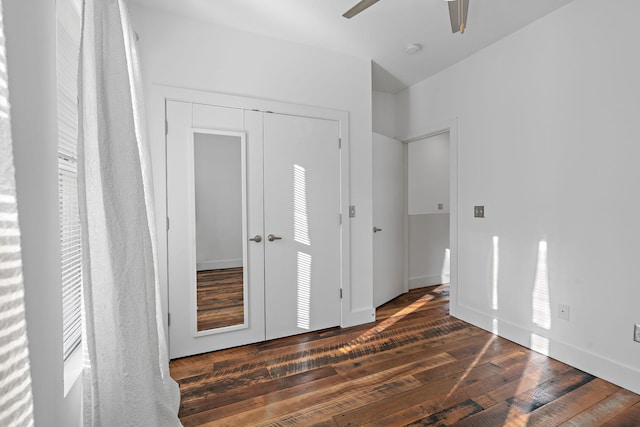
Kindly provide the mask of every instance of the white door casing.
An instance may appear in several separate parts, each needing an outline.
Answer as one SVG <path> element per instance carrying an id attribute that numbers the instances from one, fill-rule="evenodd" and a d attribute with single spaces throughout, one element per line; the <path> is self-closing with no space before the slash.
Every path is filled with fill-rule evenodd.
<path id="1" fill-rule="evenodd" d="M 405 179 L 404 154 L 404 144 L 391 138 L 374 133 L 373 138 L 373 222 L 375 227 L 381 231 L 374 231 L 373 244 L 373 278 L 374 282 L 373 291 L 374 307 L 377 307 L 407 291 L 405 284 L 404 261 L 404 231 L 405 197 L 404 185 Z"/>

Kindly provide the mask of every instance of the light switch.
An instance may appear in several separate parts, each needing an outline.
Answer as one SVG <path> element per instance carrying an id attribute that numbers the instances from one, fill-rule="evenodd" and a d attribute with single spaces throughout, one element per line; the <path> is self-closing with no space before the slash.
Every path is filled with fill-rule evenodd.
<path id="1" fill-rule="evenodd" d="M 474 206 L 474 217 L 479 218 L 484 218 L 484 206 Z"/>
<path id="2" fill-rule="evenodd" d="M 354 218 L 356 215 L 356 207 L 354 205 L 350 205 L 352 206 L 349 206 L 349 216 L 350 218 Z"/>

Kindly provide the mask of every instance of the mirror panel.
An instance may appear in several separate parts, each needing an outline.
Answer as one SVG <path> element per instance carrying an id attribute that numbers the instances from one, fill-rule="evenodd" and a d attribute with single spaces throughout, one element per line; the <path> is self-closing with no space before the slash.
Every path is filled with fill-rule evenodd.
<path id="1" fill-rule="evenodd" d="M 246 268 L 244 219 L 244 158 L 243 139 L 240 135 L 209 133 L 193 131 L 195 214 L 196 278 L 196 316 L 197 332 L 211 331 L 245 324 L 247 308 L 245 274 Z"/>

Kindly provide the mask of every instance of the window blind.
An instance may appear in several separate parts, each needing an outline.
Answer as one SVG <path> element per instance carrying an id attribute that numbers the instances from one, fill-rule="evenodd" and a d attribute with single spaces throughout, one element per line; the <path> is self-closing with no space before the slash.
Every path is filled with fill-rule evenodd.
<path id="1" fill-rule="evenodd" d="M 78 136 L 77 79 L 79 55 L 79 27 L 80 23 L 79 6 L 75 0 L 61 1 L 57 13 L 58 17 L 57 28 L 57 91 L 58 113 L 58 173 L 61 258 L 61 270 L 63 317 L 63 354 L 65 361 L 81 342 L 82 320 L 81 312 L 82 302 L 82 253 L 81 230 L 78 206 L 77 183 L 77 140 Z"/>

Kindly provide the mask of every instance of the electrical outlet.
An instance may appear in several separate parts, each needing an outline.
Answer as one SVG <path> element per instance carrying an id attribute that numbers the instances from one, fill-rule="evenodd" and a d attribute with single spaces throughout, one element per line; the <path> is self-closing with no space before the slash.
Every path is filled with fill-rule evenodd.
<path id="1" fill-rule="evenodd" d="M 558 318 L 569 321 L 570 319 L 570 307 L 569 305 L 559 304 L 558 307 Z"/>
<path id="2" fill-rule="evenodd" d="M 438 205 L 438 210 L 443 210 L 443 205 L 444 204 L 440 203 Z"/>
<path id="3" fill-rule="evenodd" d="M 484 218 L 484 206 L 474 206 L 474 217 L 479 218 Z"/>
<path id="4" fill-rule="evenodd" d="M 640 343 L 640 324 L 635 324 L 634 327 L 634 341 L 635 341 Z"/>

